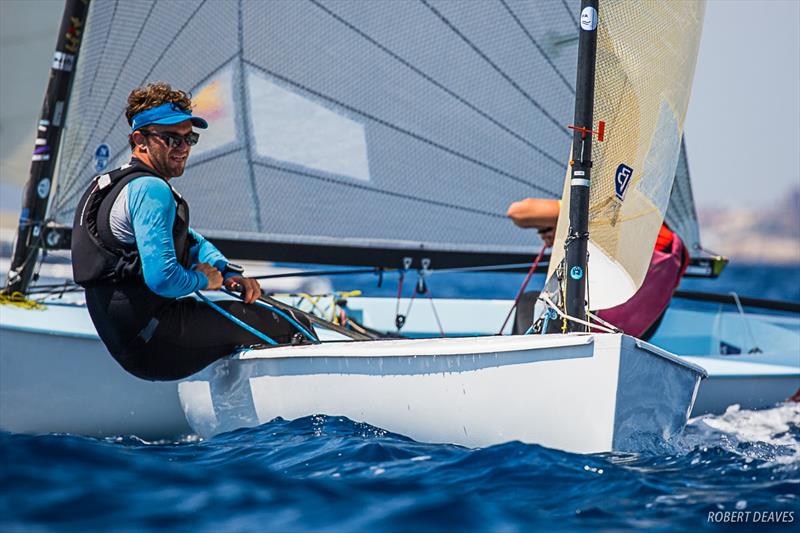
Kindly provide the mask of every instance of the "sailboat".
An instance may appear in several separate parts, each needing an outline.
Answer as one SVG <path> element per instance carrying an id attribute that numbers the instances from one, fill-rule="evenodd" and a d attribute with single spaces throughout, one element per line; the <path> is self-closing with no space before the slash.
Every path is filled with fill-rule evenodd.
<path id="1" fill-rule="evenodd" d="M 534 194 L 560 198 L 574 121 L 581 12 L 578 2 L 322 2 L 96 2 L 68 0 L 51 73 L 8 287 L 25 292 L 41 248 L 51 255 L 67 247 L 77 197 L 93 176 L 128 161 L 127 130 L 121 115 L 130 88 L 159 78 L 192 91 L 198 110 L 212 125 L 194 150 L 186 176 L 177 185 L 192 207 L 192 224 L 230 257 L 299 263 L 367 265 L 423 275 L 431 269 L 529 263 L 531 238 L 511 230 L 503 214 L 510 201 Z M 8 431 L 163 437 L 195 431 L 205 436 L 270 419 L 320 413 L 345 415 L 420 439 L 480 446 L 515 439 L 579 451 L 632 449 L 640 432 L 669 436 L 679 431 L 690 412 L 703 372 L 699 365 L 622 334 L 572 333 L 561 335 L 477 338 L 473 335 L 495 333 L 510 302 L 437 302 L 448 330 L 471 334 L 473 338 L 353 342 L 241 352 L 180 383 L 149 383 L 128 375 L 111 360 L 92 328 L 79 291 L 63 293 L 63 287 L 45 300 L 46 310 L 4 307 L 0 316 L 3 351 L 0 361 L 0 428 Z M 659 199 L 647 226 L 663 215 L 694 250 L 699 238 L 680 134 L 703 11 L 693 4 L 679 43 L 669 43 L 684 51 L 676 83 L 683 91 L 674 122 L 657 122 L 671 140 L 656 153 L 661 185 L 649 191 Z M 609 31 L 602 13 L 615 10 L 602 4 L 599 11 L 600 72 L 638 48 L 615 48 L 620 31 L 641 38 L 631 25 Z M 394 329 L 395 301 L 349 297 L 347 305 L 375 329 Z M 419 306 L 405 324 L 405 334 L 430 335 L 438 319 Z M 620 136 L 604 103 L 594 113 L 608 123 L 608 147 Z M 694 268 L 713 272 L 719 263 L 712 258 L 696 258 Z M 190 45 L 197 35 L 215 35 L 215 47 Z M 736 331 L 714 338 L 737 347 Z M 623 10 L 610 20 L 631 21 Z M 787 370 L 787 387 L 800 376 Z M 642 4 L 663 17 L 663 8 Z"/>
<path id="2" fill-rule="evenodd" d="M 264 423 L 278 416 L 292 418 L 320 413 L 342 415 L 428 442 L 445 442 L 478 447 L 519 440 L 581 453 L 636 450 L 647 437 L 669 438 L 679 432 L 687 420 L 705 370 L 642 342 L 598 325 L 608 333 L 593 333 L 587 308 L 588 292 L 602 309 L 626 302 L 642 284 L 656 236 L 666 211 L 679 154 L 682 129 L 696 57 L 703 11 L 703 4 L 610 4 L 598 13 L 598 0 L 584 0 L 580 7 L 578 51 L 571 158 L 562 160 L 567 172 L 557 239 L 550 265 L 548 313 L 553 323 L 562 322 L 561 334 L 377 341 L 253 350 L 214 364 L 179 385 L 181 400 L 192 428 L 203 436 Z M 460 36 L 466 36 L 477 14 L 462 5 L 424 3 L 409 10 L 418 16 L 413 27 L 443 23 Z M 495 62 L 467 36 L 467 55 L 479 53 L 494 66 Z M 435 51 L 456 59 L 464 44 L 458 39 L 452 48 Z M 371 20 L 381 17 L 381 10 L 365 8 L 357 16 Z M 596 156 L 592 151 L 604 140 L 606 124 L 613 134 Z M 607 117 L 594 132 L 593 112 Z M 508 4 L 500 2 L 497 9 L 517 14 Z"/>

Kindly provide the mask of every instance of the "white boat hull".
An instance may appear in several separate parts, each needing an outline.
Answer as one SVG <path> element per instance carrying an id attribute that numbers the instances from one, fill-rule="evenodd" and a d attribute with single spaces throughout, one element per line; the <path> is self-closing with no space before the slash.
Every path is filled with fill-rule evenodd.
<path id="1" fill-rule="evenodd" d="M 0 429 L 17 433 L 66 433 L 100 437 L 123 435 L 135 435 L 147 439 L 174 437 L 191 433 L 178 400 L 177 382 L 149 382 L 130 375 L 115 362 L 99 339 L 83 306 L 65 306 L 51 305 L 46 311 L 26 310 L 8 306 L 0 307 Z"/>
<path id="2" fill-rule="evenodd" d="M 98 436 L 134 434 L 144 438 L 167 438 L 191 432 L 178 400 L 177 382 L 155 383 L 144 381 L 127 374 L 109 355 L 97 336 L 85 307 L 76 302 L 70 305 L 51 303 L 44 312 L 0 305 L 0 430 L 25 433 L 61 432 Z M 776 317 L 750 317 L 749 329 L 745 328 L 740 315 L 729 313 L 718 314 L 671 308 L 653 342 L 708 370 L 710 378 L 703 381 L 691 416 L 724 412 L 729 405 L 738 404 L 744 409 L 760 409 L 784 401 L 800 388 L 800 336 L 792 329 L 771 323 Z M 455 300 L 441 299 L 436 302 L 446 333 L 464 335 L 497 332 L 511 305 L 508 301 Z M 368 325 L 393 329 L 394 299 L 349 298 L 350 306 Z M 404 333 L 435 335 L 437 328 L 430 304 L 421 300 L 407 322 Z M 765 354 L 717 355 L 721 342 L 750 350 L 748 330 Z"/>
<path id="3" fill-rule="evenodd" d="M 703 311 L 669 308 L 656 334 L 649 342 L 702 367 L 709 373 L 698 393 L 692 416 L 724 413 L 728 406 L 738 403 L 742 409 L 771 408 L 793 396 L 800 388 L 800 336 L 797 325 L 798 317 L 747 314 L 719 311 Z M 511 302 L 499 300 L 470 301 L 442 299 L 435 303 L 447 334 L 461 335 L 497 333 L 511 306 Z M 348 298 L 348 307 L 360 314 L 364 322 L 377 329 L 393 330 L 392 318 L 393 298 Z M 432 307 L 421 301 L 403 329 L 412 336 L 437 334 L 431 325 L 436 324 Z M 744 353 L 720 355 L 722 346 L 739 350 Z M 757 347 L 760 353 L 746 353 Z M 510 333 L 510 323 L 504 333 Z"/>
<path id="4" fill-rule="evenodd" d="M 317 414 L 344 416 L 419 440 L 479 447 L 515 440 L 581 453 L 636 449 L 641 436 L 648 435 L 667 438 L 683 429 L 704 371 L 643 342 L 621 335 L 532 336 L 402 340 L 339 343 L 249 351 L 218 362 L 179 385 L 179 395 L 190 424 L 204 438 L 237 428 L 258 425 L 279 417 L 291 419 Z"/>

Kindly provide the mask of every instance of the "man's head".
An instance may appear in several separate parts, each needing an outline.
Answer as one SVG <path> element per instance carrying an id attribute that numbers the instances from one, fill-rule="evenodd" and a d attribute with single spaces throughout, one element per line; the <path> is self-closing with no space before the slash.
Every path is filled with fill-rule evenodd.
<path id="1" fill-rule="evenodd" d="M 208 126 L 205 120 L 191 115 L 191 99 L 185 92 L 173 89 L 166 83 L 158 82 L 133 90 L 129 96 L 126 116 L 132 131 L 128 139 L 134 156 L 155 170 L 164 178 L 182 176 L 191 146 L 197 142 L 197 134 L 193 132 L 192 126 L 204 129 Z"/>

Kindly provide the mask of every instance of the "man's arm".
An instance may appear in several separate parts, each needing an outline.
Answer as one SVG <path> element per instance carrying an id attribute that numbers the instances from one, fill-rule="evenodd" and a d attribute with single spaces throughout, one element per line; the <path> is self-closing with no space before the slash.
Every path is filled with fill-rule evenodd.
<path id="1" fill-rule="evenodd" d="M 169 298 L 182 297 L 207 287 L 209 282 L 204 273 L 184 268 L 177 259 L 172 233 L 176 212 L 175 201 L 171 190 L 167 183 L 157 177 L 142 177 L 134 180 L 129 184 L 128 195 L 129 209 L 146 285 L 158 295 Z"/>
<path id="2" fill-rule="evenodd" d="M 190 249 L 190 252 L 193 263 L 207 263 L 214 266 L 219 272 L 224 272 L 226 267 L 229 262 L 227 258 L 209 241 L 204 238 L 200 233 L 190 227 L 189 232 L 195 243 Z M 230 277 L 236 273 L 226 272 L 224 278 Z"/>
<path id="3" fill-rule="evenodd" d="M 555 228 L 558 220 L 560 209 L 560 201 L 552 199 L 528 198 L 513 203 L 508 207 L 507 215 L 518 227 L 525 228 L 534 228 L 541 229 Z"/>

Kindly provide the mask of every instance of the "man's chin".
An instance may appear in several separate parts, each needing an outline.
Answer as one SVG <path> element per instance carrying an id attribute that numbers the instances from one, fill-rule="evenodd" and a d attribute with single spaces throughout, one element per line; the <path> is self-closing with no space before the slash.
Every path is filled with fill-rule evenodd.
<path id="1" fill-rule="evenodd" d="M 185 164 L 183 164 L 179 166 L 174 166 L 170 169 L 171 171 L 171 176 L 174 177 L 178 177 L 182 176 L 185 170 Z"/>

